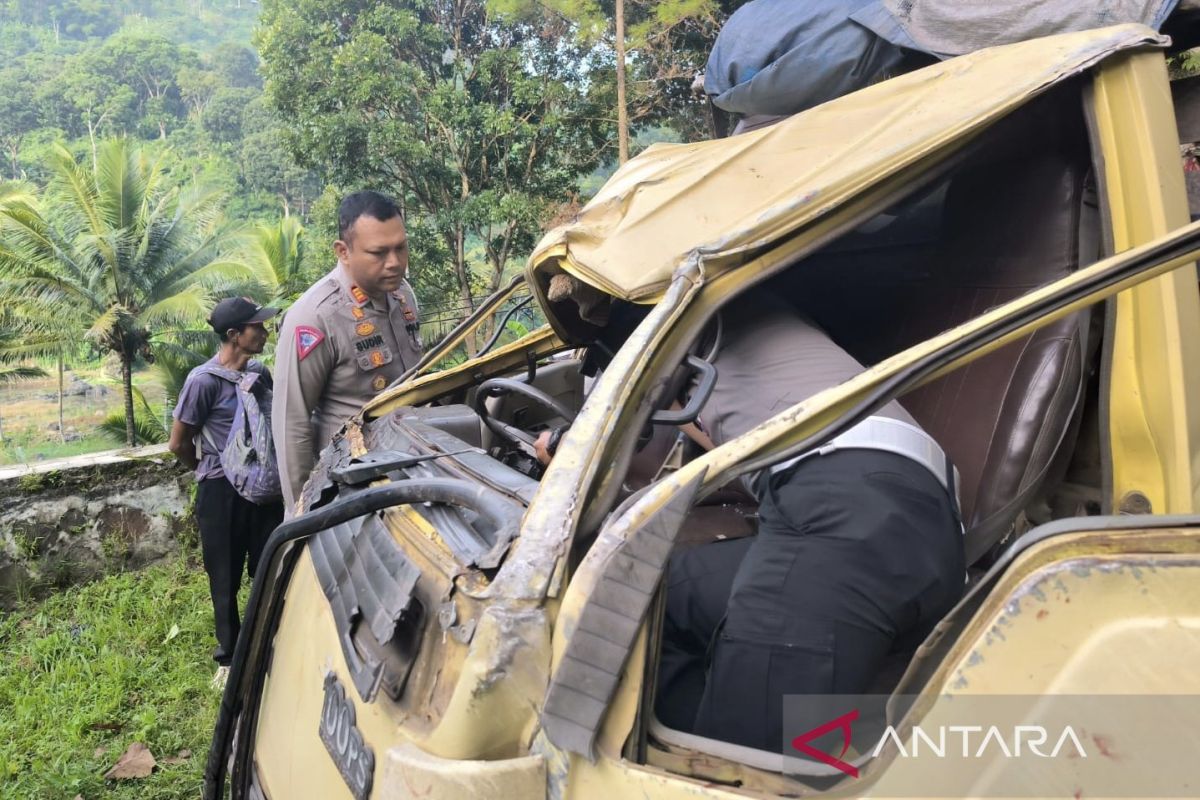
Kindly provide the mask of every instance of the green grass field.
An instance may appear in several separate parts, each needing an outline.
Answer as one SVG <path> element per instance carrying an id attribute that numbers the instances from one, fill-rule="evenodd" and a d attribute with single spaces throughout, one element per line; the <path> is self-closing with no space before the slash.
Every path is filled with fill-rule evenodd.
<path id="1" fill-rule="evenodd" d="M 0 799 L 9 800 L 93 798 L 192 799 L 199 797 L 205 759 L 220 695 L 211 686 L 212 614 L 204 571 L 183 556 L 171 563 L 111 577 L 67 591 L 16 612 L 0 614 L 0 754 Z M 103 776 L 133 741 L 145 743 L 159 763 L 152 776 L 138 780 L 106 781 Z"/>

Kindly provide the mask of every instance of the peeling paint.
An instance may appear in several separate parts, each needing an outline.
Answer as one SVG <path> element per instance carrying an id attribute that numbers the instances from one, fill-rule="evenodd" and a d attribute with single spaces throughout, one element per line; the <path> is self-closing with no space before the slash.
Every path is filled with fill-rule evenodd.
<path id="1" fill-rule="evenodd" d="M 570 757 L 564 752 L 555 747 L 545 736 L 544 732 L 539 730 L 530 751 L 532 754 L 541 755 L 545 761 L 547 781 L 547 787 L 546 796 L 547 800 L 563 800 L 566 794 L 570 769 Z"/>
<path id="2" fill-rule="evenodd" d="M 524 633 L 528 628 L 541 629 L 545 628 L 545 615 L 541 609 L 522 609 L 512 610 L 497 606 L 485 610 L 485 615 L 494 619 L 501 635 L 498 639 L 499 645 L 489 653 L 485 672 L 479 679 L 472 691 L 472 695 L 476 697 L 488 691 L 498 682 L 508 676 L 510 670 L 518 656 L 518 652 L 527 646 Z"/>

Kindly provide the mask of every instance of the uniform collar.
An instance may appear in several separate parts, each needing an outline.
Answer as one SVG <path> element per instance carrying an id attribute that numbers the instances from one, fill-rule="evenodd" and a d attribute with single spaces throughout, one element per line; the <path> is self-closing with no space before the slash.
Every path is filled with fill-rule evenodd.
<path id="1" fill-rule="evenodd" d="M 343 264 L 339 261 L 330 275 L 339 286 L 346 299 L 354 306 L 360 308 L 371 303 L 371 299 L 368 294 L 352 282 Z M 387 302 L 386 297 L 383 302 L 383 310 L 387 309 Z M 373 306 L 378 307 L 378 302 Z"/>

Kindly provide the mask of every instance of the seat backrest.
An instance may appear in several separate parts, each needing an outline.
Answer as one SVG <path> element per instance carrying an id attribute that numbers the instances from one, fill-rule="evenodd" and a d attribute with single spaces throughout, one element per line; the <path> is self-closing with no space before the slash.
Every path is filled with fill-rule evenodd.
<path id="1" fill-rule="evenodd" d="M 862 250 L 850 256 L 832 253 L 817 259 L 811 279 L 802 277 L 807 308 L 841 345 L 867 365 L 1076 270 L 1083 247 L 1085 264 L 1097 258 L 1096 209 L 1087 203 L 1089 164 L 1083 136 L 1048 136 L 1040 147 L 1037 135 L 1029 137 L 1030 149 L 1006 147 L 1004 156 L 965 164 L 953 174 L 941 200 L 940 224 L 933 234 L 895 247 L 874 248 L 866 265 Z M 1070 315 L 900 398 L 902 404 L 943 447 L 959 469 L 962 516 L 968 531 L 968 559 L 976 560 L 1009 531 L 1020 512 L 1045 479 L 1082 406 L 1089 311 Z M 1038 114 L 1030 125 L 1046 125 L 1046 116 Z"/>

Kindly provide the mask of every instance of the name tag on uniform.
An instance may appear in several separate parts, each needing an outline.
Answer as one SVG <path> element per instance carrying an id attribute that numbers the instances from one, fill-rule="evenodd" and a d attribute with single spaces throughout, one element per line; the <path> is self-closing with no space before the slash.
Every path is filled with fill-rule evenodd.
<path id="1" fill-rule="evenodd" d="M 373 349 L 383 346 L 383 337 L 379 333 L 359 340 L 355 341 L 355 348 L 358 353 L 364 353 Z"/>
<path id="2" fill-rule="evenodd" d="M 361 369 L 365 371 L 373 370 L 383 366 L 389 363 L 393 360 L 393 355 L 390 349 L 386 346 L 382 346 L 376 349 L 358 356 L 357 361 Z"/>

